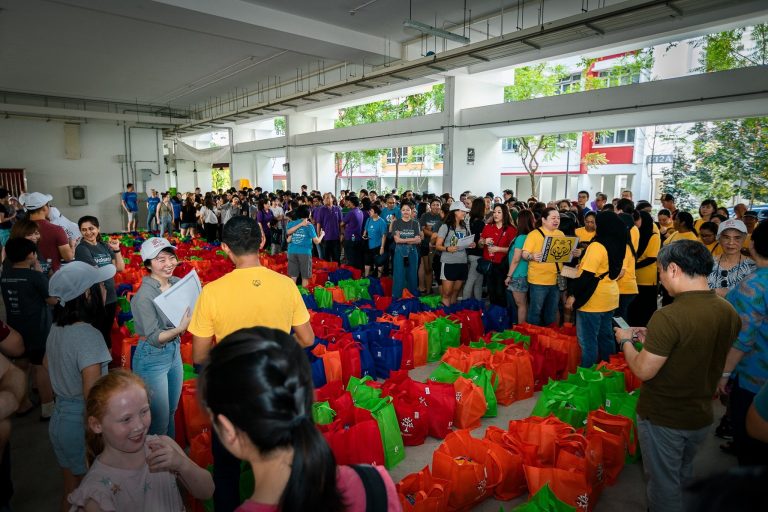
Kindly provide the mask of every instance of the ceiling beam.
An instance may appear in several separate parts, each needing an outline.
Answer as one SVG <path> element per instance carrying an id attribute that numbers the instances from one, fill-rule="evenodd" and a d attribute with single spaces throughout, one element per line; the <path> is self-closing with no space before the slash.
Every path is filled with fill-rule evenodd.
<path id="1" fill-rule="evenodd" d="M 386 39 L 308 18 L 269 8 L 242 0 L 153 0 L 156 2 L 250 25 L 289 34 L 295 37 L 296 34 L 311 39 L 339 46 L 380 55 L 386 55 L 387 43 Z"/>

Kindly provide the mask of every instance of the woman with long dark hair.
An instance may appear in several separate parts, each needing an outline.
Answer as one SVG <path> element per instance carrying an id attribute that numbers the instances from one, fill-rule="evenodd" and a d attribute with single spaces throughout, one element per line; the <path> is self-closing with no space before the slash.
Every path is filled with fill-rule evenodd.
<path id="1" fill-rule="evenodd" d="M 640 236 L 637 252 L 636 275 L 638 294 L 634 301 L 629 306 L 628 323 L 633 326 L 645 327 L 658 306 L 658 275 L 656 259 L 661 246 L 661 237 L 649 212 L 639 210 L 640 220 L 639 232 Z"/>
<path id="2" fill-rule="evenodd" d="M 99 267 L 103 267 L 110 264 L 114 265 L 117 272 L 122 272 L 126 267 L 120 249 L 119 240 L 112 239 L 107 243 L 101 241 L 99 221 L 95 216 L 84 216 L 77 221 L 82 237 L 79 244 L 75 249 L 75 259 Z M 114 279 L 110 279 L 105 282 L 107 293 L 105 304 L 105 313 L 96 326 L 101 332 L 108 347 L 111 347 L 111 332 L 117 307 L 117 298 Z"/>
<path id="3" fill-rule="evenodd" d="M 483 258 L 491 263 L 490 270 L 487 274 L 488 297 L 491 304 L 507 307 L 505 287 L 504 283 L 508 266 L 507 255 L 511 244 L 517 234 L 517 230 L 513 223 L 512 218 L 506 205 L 498 204 L 491 209 L 491 222 L 484 227 L 480 239 L 480 244 L 484 249 Z"/>
<path id="4" fill-rule="evenodd" d="M 483 249 L 479 247 L 480 238 L 485 225 L 485 200 L 482 198 L 476 198 L 471 202 L 471 206 L 469 214 L 469 228 L 470 232 L 475 239 L 474 242 L 477 247 L 466 250 L 469 263 L 468 276 L 464 288 L 462 298 L 465 299 L 473 298 L 478 300 L 482 300 L 483 276 L 477 271 L 477 263 L 482 257 L 483 253 Z"/>
<path id="5" fill-rule="evenodd" d="M 528 283 L 527 279 L 528 267 L 528 262 L 522 258 L 522 250 L 528 234 L 535 229 L 535 218 L 532 211 L 526 209 L 519 212 L 517 222 L 518 233 L 512 245 L 508 254 L 509 267 L 505 281 L 507 287 L 507 304 L 516 306 L 512 324 L 525 323 L 527 316 L 527 301 Z"/>
<path id="6" fill-rule="evenodd" d="M 218 218 L 213 200 L 210 195 L 205 197 L 204 205 L 199 209 L 198 216 L 203 227 L 204 236 L 209 243 L 212 242 L 218 238 Z"/>
<path id="7" fill-rule="evenodd" d="M 394 484 L 384 468 L 337 466 L 330 448 L 312 421 L 313 388 L 308 360 L 294 338 L 283 331 L 261 327 L 238 330 L 227 336 L 211 350 L 209 361 L 202 371 L 198 387 L 201 399 L 211 414 L 214 427 L 223 445 L 236 457 L 249 463 L 253 470 L 255 485 L 253 493 L 236 511 L 243 512 L 262 510 L 301 511 L 362 511 L 366 509 L 366 496 L 358 471 L 366 471 L 367 476 L 386 491 L 388 511 L 402 510 Z"/>
<path id="8" fill-rule="evenodd" d="M 195 206 L 193 194 L 188 194 L 181 208 L 180 217 L 180 233 L 182 238 L 189 236 L 194 236 L 197 219 L 197 210 Z"/>
<path id="9" fill-rule="evenodd" d="M 590 367 L 599 361 L 605 360 L 616 351 L 612 326 L 613 311 L 619 307 L 619 289 L 617 281 L 621 274 L 625 261 L 627 242 L 627 233 L 625 223 L 613 212 L 602 212 L 597 215 L 596 236 L 587 249 L 579 265 L 579 275 L 573 286 L 574 295 L 568 298 L 566 305 L 569 309 L 577 311 L 576 318 L 577 337 L 582 350 L 581 367 Z"/>

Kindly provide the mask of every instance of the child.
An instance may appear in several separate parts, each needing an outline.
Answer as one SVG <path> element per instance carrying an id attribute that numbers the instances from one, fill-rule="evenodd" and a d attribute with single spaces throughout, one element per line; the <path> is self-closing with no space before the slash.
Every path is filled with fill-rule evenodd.
<path id="1" fill-rule="evenodd" d="M 193 463 L 173 440 L 166 436 L 147 436 L 151 418 L 147 389 L 140 377 L 123 370 L 116 370 L 99 379 L 90 390 L 86 404 L 86 439 L 90 468 L 82 483 L 67 499 L 77 511 L 181 511 L 185 510 L 177 484 L 177 480 L 197 499 L 205 500 L 212 496 L 214 487 L 211 474 Z"/>
<path id="2" fill-rule="evenodd" d="M 5 247 L 7 260 L 9 265 L 4 271 L 0 283 L 9 325 L 20 333 L 24 342 L 25 350 L 20 368 L 26 371 L 30 364 L 33 372 L 42 403 L 40 420 L 47 420 L 52 416 L 54 405 L 53 392 L 48 374 L 43 365 L 47 339 L 51 324 L 51 315 L 47 303 L 55 304 L 55 299 L 49 299 L 48 286 L 48 279 L 42 271 L 38 260 L 36 244 L 26 238 L 11 238 Z M 19 409 L 23 415 L 34 407 L 27 397 Z"/>

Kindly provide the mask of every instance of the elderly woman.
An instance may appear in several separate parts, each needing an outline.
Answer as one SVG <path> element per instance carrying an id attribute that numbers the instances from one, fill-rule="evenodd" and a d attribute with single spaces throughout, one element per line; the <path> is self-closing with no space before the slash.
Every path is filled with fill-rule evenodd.
<path id="1" fill-rule="evenodd" d="M 745 278 L 728 293 L 726 297 L 739 314 L 742 321 L 741 330 L 727 357 L 722 378 L 718 387 L 722 393 L 729 393 L 731 422 L 733 430 L 734 448 L 740 465 L 763 465 L 768 458 L 768 444 L 757 440 L 748 435 L 745 427 L 747 412 L 756 394 L 768 381 L 768 331 L 766 327 L 768 287 L 768 223 L 763 223 L 754 230 L 750 244 L 750 252 L 756 263 L 756 270 Z M 732 228 L 721 234 L 721 238 L 729 232 L 738 236 L 739 231 Z M 729 392 L 726 388 L 730 377 L 733 383 Z M 729 219 L 722 224 L 734 221 Z"/>
<path id="2" fill-rule="evenodd" d="M 743 222 L 736 219 L 730 219 L 720 224 L 717 234 L 717 241 L 722 248 L 722 254 L 714 258 L 716 264 L 708 277 L 709 288 L 715 290 L 717 294 L 723 297 L 741 281 L 755 270 L 756 266 L 752 259 L 741 254 L 741 249 L 747 234 L 747 229 Z"/>

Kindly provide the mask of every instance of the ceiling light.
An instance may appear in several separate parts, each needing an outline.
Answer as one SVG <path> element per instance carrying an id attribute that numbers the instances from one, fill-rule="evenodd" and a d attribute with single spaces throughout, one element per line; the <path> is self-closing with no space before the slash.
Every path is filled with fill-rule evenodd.
<path id="1" fill-rule="evenodd" d="M 423 33 L 442 38 L 463 44 L 470 44 L 470 39 L 466 37 L 444 30 L 416 21 L 409 19 L 403 22 L 403 27 L 415 29 Z"/>

